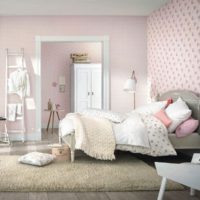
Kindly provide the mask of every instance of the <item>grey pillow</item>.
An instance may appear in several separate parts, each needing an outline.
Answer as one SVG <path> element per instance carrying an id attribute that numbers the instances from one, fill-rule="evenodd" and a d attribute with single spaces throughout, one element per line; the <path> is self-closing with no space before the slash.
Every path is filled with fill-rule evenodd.
<path id="1" fill-rule="evenodd" d="M 37 152 L 32 152 L 30 153 L 29 153 L 20 157 L 18 160 L 21 164 L 22 163 L 32 165 L 39 166 L 43 166 L 48 164 L 52 162 L 53 160 L 54 162 L 55 156 L 50 154 Z"/>

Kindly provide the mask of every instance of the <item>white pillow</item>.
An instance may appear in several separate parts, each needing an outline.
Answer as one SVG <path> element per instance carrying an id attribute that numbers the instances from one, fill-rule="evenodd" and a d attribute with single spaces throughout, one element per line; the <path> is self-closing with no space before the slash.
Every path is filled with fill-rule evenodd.
<path id="1" fill-rule="evenodd" d="M 167 103 L 167 101 L 159 101 L 157 102 L 153 102 L 143 106 L 139 107 L 135 109 L 136 112 L 142 114 L 148 114 L 153 115 L 162 109 L 164 109 Z"/>
<path id="2" fill-rule="evenodd" d="M 125 120 L 126 116 L 125 114 L 122 114 L 115 112 L 107 110 L 95 109 L 88 109 L 84 111 L 81 114 L 88 116 L 103 118 L 104 118 L 116 123 L 120 123 Z"/>
<path id="3" fill-rule="evenodd" d="M 32 152 L 30 153 L 29 153 L 20 157 L 20 158 L 17 160 L 21 163 L 33 165 L 38 166 L 43 166 L 48 164 L 52 162 L 55 158 L 55 156 L 50 154 L 37 152 Z"/>
<path id="4" fill-rule="evenodd" d="M 192 112 L 188 107 L 186 103 L 180 98 L 177 98 L 179 99 L 175 102 L 171 104 L 167 107 L 165 111 L 168 116 L 172 121 L 172 122 L 168 128 L 168 131 L 171 133 L 173 133 L 177 127 L 179 125 L 186 120 L 191 116 Z"/>

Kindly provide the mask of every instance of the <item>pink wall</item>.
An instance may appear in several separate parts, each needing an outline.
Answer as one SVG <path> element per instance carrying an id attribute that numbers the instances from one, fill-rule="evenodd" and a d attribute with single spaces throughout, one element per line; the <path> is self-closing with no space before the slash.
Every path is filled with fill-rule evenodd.
<path id="1" fill-rule="evenodd" d="M 64 112 L 60 112 L 60 117 L 63 118 L 66 114 L 70 112 L 70 65 L 72 64 L 72 60 L 70 58 L 70 53 L 87 53 L 91 63 L 101 63 L 101 43 L 64 43 L 58 43 L 46 43 L 42 44 L 42 71 L 41 75 L 42 79 L 42 123 L 43 127 L 46 127 L 49 115 L 49 111 L 48 113 L 43 110 L 47 108 L 47 103 L 50 98 L 53 103 L 60 104 L 61 108 L 65 110 Z M 59 93 L 59 86 L 51 87 L 53 82 L 59 83 L 59 76 L 65 76 L 66 84 L 64 93 Z M 55 117 L 56 126 L 58 124 L 57 115 Z"/>
<path id="2" fill-rule="evenodd" d="M 193 91 L 200 94 L 200 2 L 197 0 L 171 0 L 167 5 L 156 11 L 148 18 L 147 23 L 148 45 L 148 78 L 151 83 L 151 96 L 155 96 L 156 94 L 175 89 L 184 89 Z"/>
<path id="3" fill-rule="evenodd" d="M 1 70 L 0 79 L 0 94 L 1 98 L 0 107 L 0 113 L 4 113 L 4 85 L 5 79 L 4 75 L 5 69 L 5 59 L 4 48 L 17 48 L 24 47 L 25 49 L 26 63 L 30 74 L 31 88 L 31 96 L 35 101 L 35 78 L 37 75 L 35 72 L 36 65 L 35 54 L 35 36 L 38 35 L 42 36 L 47 35 L 54 36 L 59 35 L 63 36 L 76 35 L 93 35 L 97 36 L 108 35 L 110 38 L 110 62 L 111 84 L 111 109 L 117 111 L 128 111 L 132 108 L 133 102 L 132 95 L 124 92 L 123 87 L 124 82 L 130 75 L 133 68 L 135 69 L 138 80 L 136 98 L 136 104 L 139 105 L 145 103 L 147 94 L 146 89 L 146 79 L 147 61 L 146 56 L 147 52 L 146 47 L 147 42 L 146 37 L 146 17 L 65 17 L 0 17 L 0 66 Z M 27 116 L 27 120 L 28 132 L 30 133 L 35 131 L 35 110 L 28 110 L 26 114 Z"/>

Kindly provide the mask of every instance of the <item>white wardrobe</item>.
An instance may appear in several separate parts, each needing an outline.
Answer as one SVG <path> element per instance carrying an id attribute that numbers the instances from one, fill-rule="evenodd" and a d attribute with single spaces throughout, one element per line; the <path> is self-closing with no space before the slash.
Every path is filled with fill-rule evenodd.
<path id="1" fill-rule="evenodd" d="M 80 63 L 82 64 L 73 64 L 71 67 L 71 112 L 80 112 L 88 108 L 97 108 L 101 109 L 102 107 L 102 67 L 101 63 L 92 63 L 84 64 Z"/>

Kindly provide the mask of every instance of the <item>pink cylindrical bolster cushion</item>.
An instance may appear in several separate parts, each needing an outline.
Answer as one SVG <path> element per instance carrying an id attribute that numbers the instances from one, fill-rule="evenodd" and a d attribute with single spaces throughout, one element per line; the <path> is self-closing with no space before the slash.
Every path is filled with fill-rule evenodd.
<path id="1" fill-rule="evenodd" d="M 199 121 L 192 118 L 191 118 L 187 120 L 178 126 L 176 130 L 176 136 L 179 137 L 183 137 L 187 136 L 191 134 L 197 129 L 199 125 Z"/>
<path id="2" fill-rule="evenodd" d="M 168 126 L 173 122 L 171 120 L 167 115 L 164 110 L 161 109 L 161 110 L 154 115 L 157 119 L 159 119 L 166 127 L 170 127 Z"/>

